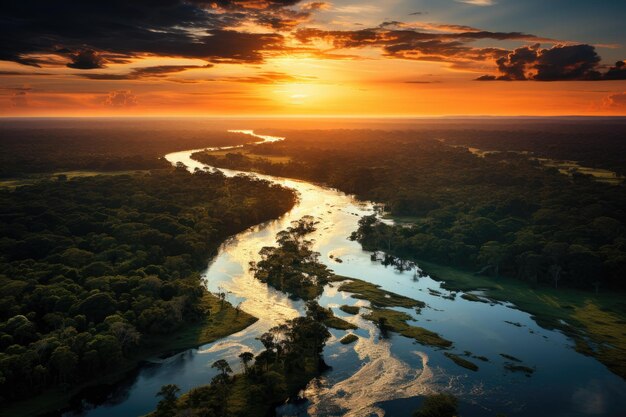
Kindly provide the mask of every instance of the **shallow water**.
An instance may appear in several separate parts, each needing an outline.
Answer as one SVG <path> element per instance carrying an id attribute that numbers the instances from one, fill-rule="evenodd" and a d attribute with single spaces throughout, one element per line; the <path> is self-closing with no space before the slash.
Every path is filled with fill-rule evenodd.
<path id="1" fill-rule="evenodd" d="M 423 394 L 445 390 L 459 396 L 464 416 L 487 416 L 503 412 L 510 416 L 575 416 L 624 415 L 621 410 L 626 410 L 626 383 L 595 360 L 574 352 L 572 341 L 559 332 L 542 329 L 525 313 L 505 304 L 492 304 L 467 301 L 458 296 L 453 300 L 431 294 L 427 289 L 435 289 L 447 296 L 449 292 L 440 288 L 440 283 L 425 276 L 415 280 L 412 272 L 398 272 L 370 259 L 371 252 L 363 251 L 358 243 L 347 240 L 361 216 L 374 213 L 373 205 L 335 190 L 300 181 L 263 175 L 254 175 L 298 191 L 299 203 L 282 218 L 246 230 L 225 242 L 204 273 L 211 291 L 226 290 L 228 300 L 260 320 L 241 332 L 196 349 L 191 349 L 144 367 L 103 403 L 94 405 L 84 401 L 83 410 L 66 413 L 66 417 L 133 416 L 142 415 L 154 409 L 157 402 L 156 393 L 163 384 L 177 384 L 184 392 L 193 387 L 208 383 L 215 374 L 210 364 L 221 358 L 227 359 L 236 372 L 241 368 L 237 355 L 245 350 L 261 351 L 261 345 L 255 338 L 278 323 L 303 313 L 303 302 L 296 301 L 256 280 L 248 270 L 248 262 L 258 260 L 258 252 L 264 246 L 274 245 L 276 233 L 304 215 L 312 215 L 320 222 L 312 236 L 315 250 L 321 253 L 320 259 L 338 274 L 359 278 L 380 285 L 385 289 L 423 301 L 428 305 L 419 315 L 415 310 L 399 309 L 413 315 L 416 324 L 436 332 L 455 343 L 450 351 L 459 354 L 468 351 L 488 358 L 489 362 L 473 360 L 481 369 L 473 372 L 460 367 L 444 356 L 442 350 L 418 344 L 411 339 L 396 335 L 381 340 L 375 326 L 359 317 L 343 313 L 338 307 L 343 304 L 367 306 L 368 302 L 355 299 L 329 285 L 319 301 L 321 305 L 332 307 L 336 315 L 357 324 L 359 340 L 348 347 L 337 342 L 345 331 L 330 330 L 333 335 L 324 352 L 325 359 L 332 369 L 310 384 L 305 391 L 308 402 L 280 407 L 278 414 L 284 416 L 409 416 Z M 503 365 L 507 361 L 500 353 L 513 355 L 535 370 L 532 376 L 504 371 Z M 209 168 L 189 157 L 194 151 L 171 153 L 165 157 L 172 163 L 183 162 L 190 170 Z M 251 131 L 238 131 L 266 141 L 275 141 L 283 138 L 258 136 Z M 238 175 L 240 171 L 220 170 L 227 176 Z"/>

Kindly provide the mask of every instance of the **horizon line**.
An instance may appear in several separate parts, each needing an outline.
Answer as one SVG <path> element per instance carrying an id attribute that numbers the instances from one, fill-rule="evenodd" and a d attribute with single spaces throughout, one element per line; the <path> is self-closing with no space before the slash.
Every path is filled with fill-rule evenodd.
<path id="1" fill-rule="evenodd" d="M 73 116 L 65 115 L 44 115 L 4 116 L 0 115 L 0 120 L 50 119 L 125 119 L 129 120 L 134 119 L 371 119 L 384 119 L 407 120 L 419 119 L 423 120 L 444 119 L 626 119 L 626 115 L 572 115 L 565 114 L 561 115 L 127 115 L 99 115 L 85 116 L 77 115 Z"/>

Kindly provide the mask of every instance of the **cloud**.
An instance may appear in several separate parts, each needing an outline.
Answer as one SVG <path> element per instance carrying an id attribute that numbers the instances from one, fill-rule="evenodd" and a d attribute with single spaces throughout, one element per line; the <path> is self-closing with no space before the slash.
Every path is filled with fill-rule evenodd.
<path id="1" fill-rule="evenodd" d="M 626 61 L 617 61 L 614 67 L 610 67 L 608 71 L 604 75 L 604 79 L 609 80 L 626 80 Z"/>
<path id="2" fill-rule="evenodd" d="M 309 2 L 311 3 L 306 3 L 301 6 L 302 10 L 312 11 L 321 10 L 329 10 L 332 8 L 332 4 L 328 2 Z"/>
<path id="3" fill-rule="evenodd" d="M 43 2 L 39 0 L 22 0 L 5 4 L 0 9 L 0 59 L 37 67 L 49 65 L 49 56 L 63 57 L 68 67 L 87 70 L 103 68 L 107 63 L 122 62 L 145 55 L 197 58 L 210 62 L 255 63 L 262 62 L 266 51 L 280 51 L 284 46 L 284 37 L 275 31 L 290 29 L 301 23 L 309 20 L 313 12 L 323 9 L 326 3 L 319 2 L 305 10 L 290 9 L 300 0 L 221 0 L 213 1 L 191 0 L 128 1 L 124 0 L 111 0 L 104 2 L 78 2 L 71 0 L 60 0 L 53 2 Z M 239 29 L 251 24 L 261 25 L 273 29 L 268 34 L 260 31 L 246 32 Z"/>
<path id="4" fill-rule="evenodd" d="M 12 107 L 17 108 L 21 108 L 28 107 L 27 92 L 28 91 L 20 90 L 22 91 L 17 91 L 10 96 L 11 105 Z"/>
<path id="5" fill-rule="evenodd" d="M 165 77 L 171 74 L 179 73 L 191 69 L 210 68 L 214 65 L 208 64 L 203 66 L 197 65 L 166 65 L 135 68 L 130 73 L 124 74 L 94 73 L 80 73 L 75 75 L 85 78 L 95 80 L 134 80 L 144 78 L 158 78 Z"/>
<path id="6" fill-rule="evenodd" d="M 539 40 L 538 36 L 517 32 L 493 32 L 459 26 L 454 26 L 451 31 L 443 32 L 444 28 L 440 28 L 441 31 L 435 33 L 406 28 L 392 28 L 402 22 L 391 21 L 384 22 L 378 27 L 352 31 L 329 31 L 311 28 L 296 30 L 295 38 L 305 44 L 318 40 L 329 42 L 337 49 L 351 48 L 381 47 L 385 56 L 397 58 L 435 62 L 446 62 L 458 65 L 468 65 L 476 62 L 493 61 L 507 55 L 510 51 L 494 47 L 474 47 L 470 44 L 475 41 L 491 39 L 496 40 Z M 471 30 L 462 31 L 463 28 Z"/>
<path id="7" fill-rule="evenodd" d="M 109 93 L 108 94 L 103 103 L 105 106 L 116 107 L 120 108 L 123 107 L 131 107 L 137 105 L 137 97 L 129 90 L 117 90 Z"/>
<path id="8" fill-rule="evenodd" d="M 89 69 L 104 68 L 105 59 L 96 51 L 92 50 L 83 50 L 68 54 L 72 62 L 67 64 L 67 67 L 78 69 Z"/>
<path id="9" fill-rule="evenodd" d="M 626 109 L 626 92 L 621 92 L 623 93 L 618 93 L 612 94 L 608 96 L 604 99 L 604 103 L 603 103 L 605 107 L 614 108 L 619 108 Z"/>
<path id="10" fill-rule="evenodd" d="M 379 6 L 371 4 L 360 4 L 356 3 L 356 4 L 342 6 L 340 7 L 335 7 L 334 10 L 340 13 L 355 14 L 370 13 L 374 13 L 378 12 L 382 10 Z"/>
<path id="11" fill-rule="evenodd" d="M 575 45 L 557 45 L 547 49 L 542 49 L 538 43 L 533 45 L 521 47 L 516 49 L 505 56 L 498 58 L 496 62 L 500 75 L 496 76 L 492 75 L 481 76 L 476 80 L 483 81 L 523 81 L 527 80 L 540 81 L 585 81 L 622 80 L 626 79 L 626 65 L 623 61 L 619 61 L 604 74 L 600 72 L 600 57 L 596 52 L 594 46 L 585 44 Z"/>
<path id="12" fill-rule="evenodd" d="M 474 5 L 481 6 L 490 6 L 495 4 L 496 2 L 493 0 L 456 0 L 457 2 Z"/>

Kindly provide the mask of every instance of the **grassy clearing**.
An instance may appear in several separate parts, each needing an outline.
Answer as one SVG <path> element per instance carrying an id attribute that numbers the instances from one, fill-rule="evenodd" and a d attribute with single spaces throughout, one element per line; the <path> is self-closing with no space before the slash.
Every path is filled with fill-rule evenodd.
<path id="1" fill-rule="evenodd" d="M 357 329 L 357 326 L 341 318 L 337 317 L 333 315 L 333 316 L 324 320 L 324 324 L 328 327 L 339 330 L 344 330 Z"/>
<path id="2" fill-rule="evenodd" d="M 225 302 L 222 307 L 219 299 L 211 294 L 207 294 L 203 300 L 203 304 L 210 309 L 211 313 L 204 321 L 188 326 L 173 334 L 149 338 L 150 347 L 150 351 L 143 352 L 140 356 L 142 358 L 164 353 L 180 351 L 209 343 L 244 329 L 257 321 L 257 318 L 243 311 L 238 310 L 228 303 Z"/>
<path id="3" fill-rule="evenodd" d="M 618 176 L 615 172 L 599 168 L 581 166 L 577 161 L 558 160 L 542 158 L 536 158 L 536 160 L 540 161 L 544 166 L 558 169 L 561 174 L 572 176 L 575 172 L 593 176 L 596 181 L 617 185 L 621 184 L 623 182 L 623 178 Z"/>
<path id="4" fill-rule="evenodd" d="M 530 313 L 539 325 L 548 329 L 558 329 L 574 339 L 577 351 L 594 357 L 604 364 L 613 372 L 626 379 L 626 304 L 623 293 L 595 293 L 572 289 L 556 289 L 548 287 L 534 287 L 522 281 L 502 277 L 496 278 L 475 275 L 469 272 L 451 267 L 420 261 L 419 266 L 435 279 L 445 281 L 442 286 L 447 289 L 461 291 L 482 290 L 489 299 L 512 302 L 520 310 Z"/>
<path id="5" fill-rule="evenodd" d="M 83 389 L 90 386 L 105 385 L 114 385 L 124 378 L 127 374 L 137 368 L 142 361 L 166 354 L 200 346 L 214 341 L 242 330 L 257 321 L 257 318 L 243 311 L 237 311 L 230 303 L 225 303 L 222 310 L 219 299 L 211 294 L 207 294 L 202 302 L 211 309 L 211 314 L 202 322 L 192 324 L 172 334 L 156 337 L 152 337 L 144 341 L 144 346 L 121 367 L 114 372 L 100 376 L 84 384 L 73 387 L 69 390 L 65 390 L 59 387 L 27 400 L 9 405 L 4 410 L 0 411 L 0 416 L 7 417 L 14 416 L 33 417 L 61 409 L 67 405 L 71 399 Z"/>
<path id="6" fill-rule="evenodd" d="M 411 316 L 403 312 L 387 309 L 373 307 L 370 312 L 362 317 L 375 323 L 381 323 L 381 318 L 384 323 L 385 328 L 391 331 L 396 332 L 404 336 L 414 339 L 421 344 L 446 348 L 451 346 L 452 342 L 445 339 L 436 333 L 418 326 L 414 326 L 407 323 L 410 320 L 414 320 Z"/>
<path id="7" fill-rule="evenodd" d="M 469 301 L 476 302 L 489 303 L 490 301 L 483 298 L 479 297 L 474 294 L 469 293 L 465 293 L 461 295 L 461 299 L 462 298 Z"/>
<path id="8" fill-rule="evenodd" d="M 408 321 L 413 319 L 409 314 L 382 307 L 399 307 L 419 309 L 425 307 L 425 303 L 384 290 L 377 285 L 357 279 L 340 276 L 333 276 L 332 281 L 343 281 L 339 287 L 339 291 L 344 291 L 353 293 L 352 297 L 369 301 L 372 307 L 368 314 L 363 315 L 364 318 L 378 324 L 384 321 L 384 328 L 414 339 L 420 343 L 427 345 L 443 347 L 449 347 L 453 343 L 422 327 L 409 325 Z M 340 309 L 350 314 L 355 314 L 359 313 L 359 307 L 353 306 L 341 306 Z"/>
<path id="9" fill-rule="evenodd" d="M 444 352 L 444 355 L 450 359 L 456 364 L 459 366 L 475 372 L 476 371 L 478 371 L 479 367 L 475 364 L 474 363 L 467 360 L 458 355 L 452 353 L 446 352 Z"/>
<path id="10" fill-rule="evenodd" d="M 341 339 L 340 342 L 341 343 L 345 345 L 350 344 L 355 342 L 360 338 L 351 332 L 350 334 L 348 334 Z"/>
<path id="11" fill-rule="evenodd" d="M 225 158 L 227 154 L 236 154 L 238 153 L 244 156 L 253 160 L 265 160 L 269 161 L 273 163 L 289 163 L 291 160 L 291 158 L 287 156 L 282 156 L 255 154 L 254 152 L 254 148 L 240 148 L 242 149 L 219 150 L 206 152 L 206 154 L 222 158 Z"/>
<path id="12" fill-rule="evenodd" d="M 360 307 L 359 306 L 355 306 L 343 305 L 339 307 L 341 311 L 346 312 L 344 313 L 355 315 L 359 313 L 360 309 Z"/>
<path id="13" fill-rule="evenodd" d="M 380 286 L 364 281 L 358 279 L 337 276 L 332 280 L 339 281 L 350 280 L 342 283 L 339 287 L 339 291 L 343 291 L 353 293 L 352 298 L 368 300 L 374 307 L 394 307 L 417 308 L 421 308 L 425 307 L 425 303 L 381 289 Z"/>
<path id="14" fill-rule="evenodd" d="M 140 173 L 148 173 L 148 170 L 125 170 L 123 171 L 67 171 L 50 173 L 36 174 L 30 174 L 24 177 L 16 178 L 9 178 L 0 180 L 0 188 L 15 188 L 20 186 L 31 185 L 39 181 L 52 179 L 57 177 L 63 175 L 70 179 L 82 177 L 87 177 L 101 175 L 132 175 Z"/>

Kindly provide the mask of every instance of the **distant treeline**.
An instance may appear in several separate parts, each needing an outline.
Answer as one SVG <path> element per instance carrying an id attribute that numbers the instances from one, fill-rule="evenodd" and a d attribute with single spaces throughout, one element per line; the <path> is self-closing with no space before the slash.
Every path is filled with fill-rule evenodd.
<path id="1" fill-rule="evenodd" d="M 72 127 L 65 127 L 57 122 L 48 127 L 42 122 L 36 122 L 29 126 L 24 126 L 25 121 L 20 124 L 1 125 L 0 146 L 3 150 L 0 154 L 0 177 L 17 177 L 32 173 L 41 173 L 74 170 L 107 171 L 130 170 L 144 170 L 170 167 L 169 163 L 161 158 L 167 153 L 211 146 L 223 146 L 241 144 L 249 141 L 249 137 L 221 131 L 187 129 L 183 121 L 178 124 L 168 124 L 160 128 L 150 123 L 128 125 L 116 122 L 98 124 L 92 123 L 81 127 L 80 122 L 72 122 Z"/>
<path id="2" fill-rule="evenodd" d="M 575 130 L 566 129 L 566 131 L 536 130 L 527 131 L 511 130 L 497 130 L 493 131 L 475 130 L 459 130 L 442 131 L 440 137 L 448 143 L 467 146 L 489 151 L 500 151 L 531 152 L 534 156 L 559 160 L 571 160 L 579 162 L 583 166 L 607 169 L 626 177 L 626 125 L 607 124 L 595 124 L 592 129 L 583 125 Z"/>
<path id="3" fill-rule="evenodd" d="M 410 131 L 332 130 L 279 132 L 289 139 L 283 142 L 257 146 L 253 151 L 258 154 L 289 156 L 292 161 L 284 164 L 251 158 L 233 152 L 224 158 L 197 153 L 196 158 L 212 165 L 258 170 L 272 174 L 321 182 L 368 200 L 381 202 L 393 215 L 407 217 L 408 224 L 390 227 L 364 219 L 356 237 L 369 249 L 381 249 L 397 255 L 481 270 L 485 273 L 500 274 L 555 286 L 563 284 L 588 289 L 607 287 L 625 289 L 624 273 L 626 269 L 626 187 L 602 184 L 583 176 L 568 177 L 545 167 L 523 155 L 511 153 L 501 153 L 478 158 L 465 149 L 452 147 L 434 138 Z M 606 148 L 602 151 L 609 157 L 614 150 Z"/>
<path id="4" fill-rule="evenodd" d="M 62 177 L 0 192 L 0 403 L 33 396 L 52 385 L 77 384 L 122 367 L 127 358 L 135 357 L 152 335 L 166 334 L 207 316 L 201 301 L 206 292 L 199 272 L 226 237 L 263 221 L 278 217 L 294 205 L 295 197 L 291 191 L 262 181 L 241 177 L 227 178 L 222 175 L 203 172 L 192 174 L 181 167 L 142 175 L 98 176 L 66 180 Z"/>

